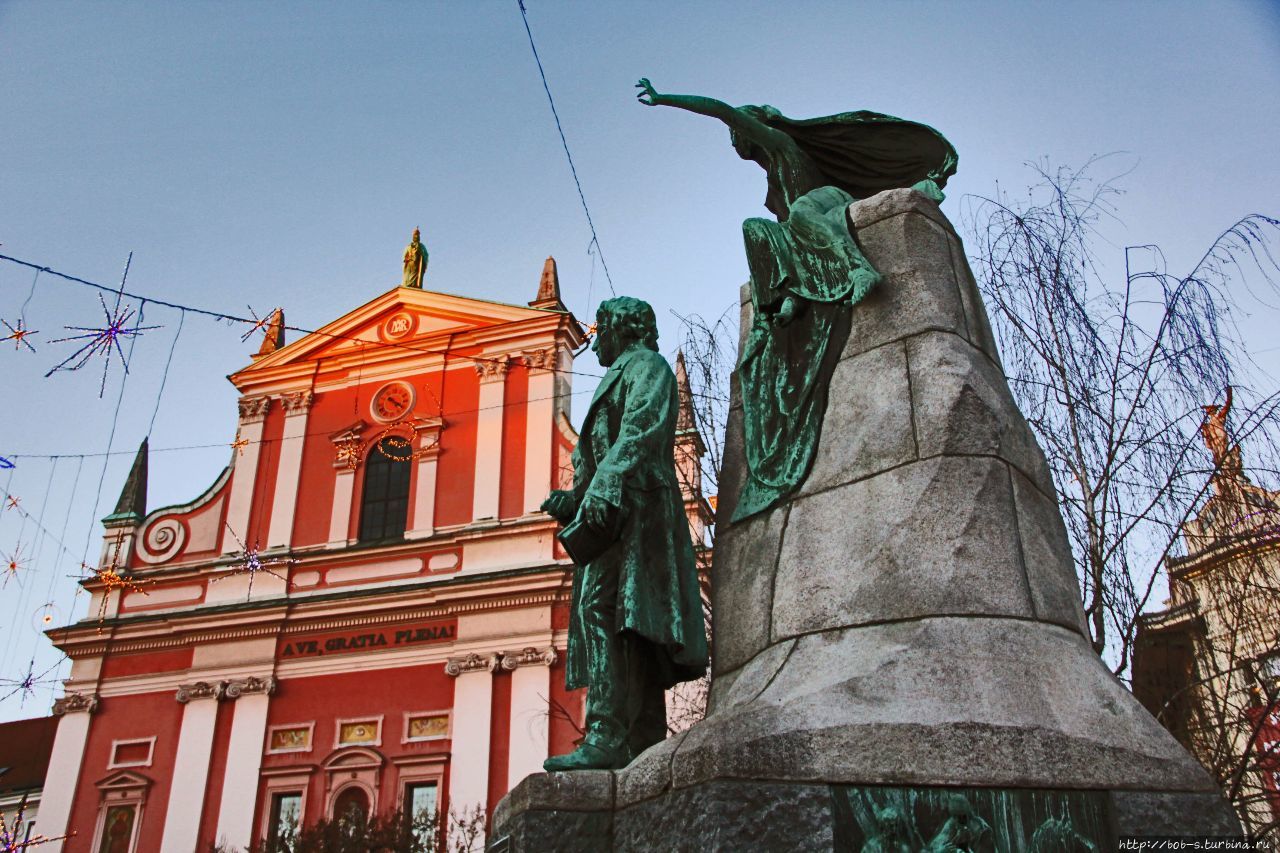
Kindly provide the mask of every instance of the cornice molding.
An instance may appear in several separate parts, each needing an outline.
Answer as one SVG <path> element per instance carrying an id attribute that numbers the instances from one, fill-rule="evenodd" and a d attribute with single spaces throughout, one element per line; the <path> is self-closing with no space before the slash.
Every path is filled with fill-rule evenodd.
<path id="1" fill-rule="evenodd" d="M 534 588 L 508 591 L 485 589 L 484 577 L 477 577 L 477 587 L 445 590 L 459 593 L 458 597 L 436 603 L 403 609 L 390 604 L 386 609 L 370 610 L 368 599 L 356 599 L 346 605 L 352 610 L 336 616 L 309 618 L 297 608 L 307 606 L 305 597 L 282 600 L 274 617 L 252 624 L 225 627 L 184 629 L 177 623 L 184 619 L 208 619 L 213 615 L 199 610 L 165 614 L 171 633 L 131 639 L 119 637 L 119 632 L 132 626 L 117 626 L 115 639 L 103 639 L 91 624 L 74 630 L 83 632 L 83 642 L 65 635 L 66 629 L 58 629 L 58 647 L 75 660 L 112 654 L 173 649 L 210 643 L 270 637 L 282 637 L 304 633 L 338 630 L 381 624 L 431 619 L 548 605 L 567 599 L 568 594 L 560 577 L 565 567 L 553 564 L 537 575 L 518 579 L 521 583 Z M 391 587 L 381 593 L 393 598 L 403 593 L 403 588 Z M 291 612 L 285 613 L 285 605 L 293 606 Z M 327 601 L 320 606 L 332 606 L 335 602 Z M 147 628 L 154 629 L 157 623 L 147 623 Z"/>

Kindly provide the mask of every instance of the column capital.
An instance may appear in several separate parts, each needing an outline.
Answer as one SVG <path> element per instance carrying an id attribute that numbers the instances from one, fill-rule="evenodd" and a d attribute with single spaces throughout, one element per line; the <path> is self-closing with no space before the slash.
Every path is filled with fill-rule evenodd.
<path id="1" fill-rule="evenodd" d="M 87 696 L 81 693 L 75 692 L 58 699 L 53 703 L 52 714 L 56 716 L 61 716 L 69 713 L 80 712 L 93 713 L 98 709 L 100 702 L 99 697 L 95 695 Z"/>
<path id="2" fill-rule="evenodd" d="M 446 674 L 455 677 L 467 673 L 486 670 L 492 673 L 498 669 L 501 657 L 497 652 L 485 655 L 477 653 L 472 653 L 467 655 L 458 657 L 450 657 L 447 661 L 445 667 Z"/>
<path id="3" fill-rule="evenodd" d="M 281 395 L 280 401 L 286 416 L 304 413 L 310 409 L 315 400 L 315 393 L 309 389 L 304 391 L 289 392 Z"/>
<path id="4" fill-rule="evenodd" d="M 507 651 L 502 653 L 501 668 L 506 671 L 512 671 L 525 666 L 552 666 L 557 662 L 558 656 L 553 646 L 540 650 L 534 647 L 526 647 L 518 651 Z"/>
<path id="5" fill-rule="evenodd" d="M 239 414 L 241 424 L 259 423 L 263 421 L 270 407 L 271 398 L 265 396 L 241 398 L 238 402 Z"/>
<path id="6" fill-rule="evenodd" d="M 503 381 L 509 367 L 509 361 L 505 355 L 496 357 L 480 358 L 475 361 L 474 367 L 482 383 Z"/>
<path id="7" fill-rule="evenodd" d="M 524 351 L 521 356 L 525 366 L 531 369 L 554 370 L 557 365 L 557 349 L 554 345 L 541 349 Z"/>
<path id="8" fill-rule="evenodd" d="M 200 681 L 190 684 L 181 685 L 177 688 L 175 699 L 179 704 L 186 704 L 194 700 L 203 699 L 219 700 L 224 698 L 227 682 L 223 681 L 213 682 Z"/>
<path id="9" fill-rule="evenodd" d="M 272 695 L 275 691 L 278 683 L 274 676 L 268 676 L 262 677 L 253 676 L 243 679 L 235 679 L 225 682 L 225 697 L 234 701 L 243 695 L 260 693 L 268 695 Z"/>

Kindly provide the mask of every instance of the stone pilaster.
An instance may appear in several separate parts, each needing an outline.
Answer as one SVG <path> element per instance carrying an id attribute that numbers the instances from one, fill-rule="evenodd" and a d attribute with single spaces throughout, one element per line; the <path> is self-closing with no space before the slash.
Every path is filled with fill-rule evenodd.
<path id="1" fill-rule="evenodd" d="M 355 473 L 362 462 L 365 450 L 362 435 L 365 423 L 361 421 L 329 437 L 334 449 L 335 481 L 327 547 L 332 548 L 344 547 L 349 544 L 354 496 Z"/>
<path id="2" fill-rule="evenodd" d="M 89 733 L 92 716 L 100 706 L 98 696 L 72 693 L 55 701 L 51 713 L 60 718 L 51 752 L 36 823 L 36 834 L 52 837 L 64 835 L 74 828 L 69 826 L 71 811 L 78 784 L 83 756 Z M 50 851 L 62 851 L 63 841 L 52 841 L 43 845 Z"/>
<path id="3" fill-rule="evenodd" d="M 198 847 L 198 835 L 212 754 L 213 739 L 220 699 L 224 696 L 225 682 L 202 682 L 179 685 L 175 699 L 184 706 L 177 748 L 173 766 L 173 779 L 183 781 L 172 786 L 167 804 L 160 850 L 164 853 L 186 853 Z"/>
<path id="4" fill-rule="evenodd" d="M 276 690 L 276 680 L 271 675 L 230 680 L 225 683 L 224 697 L 235 702 L 216 833 L 218 839 L 233 847 L 247 849 L 252 841 L 254 817 L 270 696 Z"/>
<path id="5" fill-rule="evenodd" d="M 524 485 L 524 513 L 529 514 L 539 512 L 541 505 L 553 487 L 553 445 L 555 426 L 555 399 L 557 356 L 557 347 L 551 346 L 540 350 L 525 352 L 523 359 L 528 371 Z"/>
<path id="6" fill-rule="evenodd" d="M 528 775 L 541 772 L 543 763 L 549 755 L 549 712 L 548 703 L 551 687 L 551 668 L 559 658 L 553 646 L 542 649 L 529 647 L 516 651 L 503 652 L 500 668 L 511 673 L 510 719 L 507 788 L 513 788 Z"/>
<path id="7" fill-rule="evenodd" d="M 238 441 L 246 442 L 243 446 L 236 448 L 232 458 L 233 471 L 225 527 L 221 535 L 223 553 L 234 553 L 255 544 L 246 540 L 256 486 L 256 480 L 265 420 L 272 402 L 269 397 L 246 397 L 239 401 L 239 420 Z"/>
<path id="8" fill-rule="evenodd" d="M 455 678 L 451 742 L 452 746 L 449 791 L 450 809 L 460 814 L 478 806 L 483 808 L 487 804 L 493 674 L 501 663 L 499 654 L 474 654 L 452 658 L 445 664 L 445 672 Z"/>
<path id="9" fill-rule="evenodd" d="M 279 459 L 267 543 L 267 547 L 286 547 L 290 545 L 297 502 L 303 452 L 310 409 L 315 399 L 315 394 L 310 389 L 283 394 L 280 400 L 285 419 L 279 454 Z"/>
<path id="10" fill-rule="evenodd" d="M 505 356 L 491 356 L 475 361 L 475 368 L 479 378 L 479 389 L 473 495 L 473 521 L 496 520 L 499 515 L 499 504 L 504 411 L 505 379 L 509 365 Z"/>
<path id="11" fill-rule="evenodd" d="M 437 486 L 436 475 L 440 450 L 439 443 L 443 423 L 440 418 L 422 420 L 414 424 L 417 445 L 415 450 L 417 470 L 415 474 L 411 522 L 412 526 L 405 534 L 405 539 L 424 539 L 434 535 L 435 495 Z"/>

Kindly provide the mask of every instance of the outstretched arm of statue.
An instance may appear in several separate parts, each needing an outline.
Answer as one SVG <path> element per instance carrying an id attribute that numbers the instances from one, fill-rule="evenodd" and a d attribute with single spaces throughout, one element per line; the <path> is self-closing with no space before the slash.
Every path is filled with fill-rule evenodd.
<path id="1" fill-rule="evenodd" d="M 719 119 L 735 132 L 749 141 L 767 149 L 788 142 L 789 138 L 783 133 L 770 127 L 749 113 L 712 98 L 701 96 L 666 94 L 658 93 L 647 78 L 640 78 L 635 87 L 642 90 L 636 94 L 639 102 L 647 106 L 669 106 Z"/>

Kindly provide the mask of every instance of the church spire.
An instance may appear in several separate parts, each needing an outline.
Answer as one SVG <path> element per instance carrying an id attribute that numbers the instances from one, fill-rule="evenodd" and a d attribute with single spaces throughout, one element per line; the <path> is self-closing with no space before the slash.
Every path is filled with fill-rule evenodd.
<path id="1" fill-rule="evenodd" d="M 269 316 L 264 329 L 264 339 L 259 349 L 254 355 L 255 359 L 268 355 L 284 347 L 285 343 L 284 316 L 283 307 L 274 310 Z"/>
<path id="2" fill-rule="evenodd" d="M 678 408 L 676 430 L 680 433 L 696 429 L 696 425 L 692 405 L 692 392 L 689 380 L 683 350 L 677 350 L 675 373 L 677 382 L 678 398 Z"/>
<path id="3" fill-rule="evenodd" d="M 140 521 L 146 514 L 146 503 L 148 470 L 149 438 L 144 438 L 139 448 L 115 508 L 111 515 L 104 519 L 104 523 L 117 522 Z"/>
<path id="4" fill-rule="evenodd" d="M 554 257 L 549 256 L 544 263 L 536 298 L 527 304 L 535 308 L 562 311 L 567 310 L 561 301 L 557 267 Z"/>

